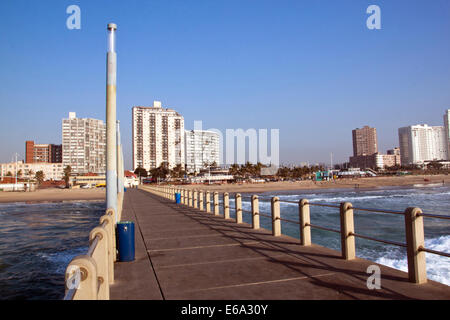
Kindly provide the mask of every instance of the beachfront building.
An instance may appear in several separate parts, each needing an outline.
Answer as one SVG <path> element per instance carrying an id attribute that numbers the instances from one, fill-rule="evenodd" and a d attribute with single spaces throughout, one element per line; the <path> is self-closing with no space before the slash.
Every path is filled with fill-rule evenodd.
<path id="1" fill-rule="evenodd" d="M 34 141 L 25 141 L 25 163 L 37 163 L 39 162 L 44 163 L 62 163 L 62 145 L 50 144 L 35 144 Z"/>
<path id="2" fill-rule="evenodd" d="M 354 157 L 367 155 L 371 155 L 377 153 L 378 151 L 377 137 L 376 128 L 372 128 L 368 126 L 364 126 L 363 128 L 359 129 L 359 128 L 352 130 L 353 150 L 353 155 Z"/>
<path id="3" fill-rule="evenodd" d="M 200 170 L 213 166 L 218 166 L 220 161 L 220 138 L 218 133 L 212 131 L 198 130 L 185 130 L 185 148 L 186 152 L 185 155 L 186 171 L 189 173 L 200 172 Z"/>
<path id="4" fill-rule="evenodd" d="M 352 168 L 374 169 L 383 169 L 395 166 L 401 166 L 401 160 L 399 148 L 395 148 L 387 151 L 387 154 L 382 154 L 376 153 L 371 155 L 367 155 L 355 156 L 349 158 L 349 163 Z"/>
<path id="5" fill-rule="evenodd" d="M 8 176 L 15 177 L 17 172 L 18 178 L 28 178 L 33 179 L 38 171 L 42 171 L 44 175 L 44 180 L 59 180 L 63 179 L 64 174 L 63 169 L 63 163 L 45 163 L 41 162 L 33 163 L 27 163 L 21 160 L 21 161 L 0 164 L 0 175 L 2 178 Z"/>
<path id="6" fill-rule="evenodd" d="M 161 102 L 155 100 L 152 107 L 136 106 L 132 108 L 132 126 L 133 160 L 133 168 L 141 167 L 146 169 L 147 171 L 158 167 L 164 162 L 171 170 L 174 166 L 181 165 L 183 169 L 185 164 L 184 141 L 184 118 L 178 113 L 175 110 L 161 107 Z"/>
<path id="7" fill-rule="evenodd" d="M 446 139 L 446 151 L 447 155 L 446 159 L 449 160 L 450 160 L 450 109 L 448 109 L 445 111 L 444 118 L 444 131 L 445 129 L 444 135 L 444 139 Z"/>
<path id="8" fill-rule="evenodd" d="M 445 136 L 445 130 L 443 126 L 429 126 L 424 124 L 422 125 L 416 125 L 404 127 L 398 129 L 401 158 L 401 163 L 405 165 L 410 164 L 420 164 L 426 161 L 439 160 L 447 160 L 447 140 Z"/>
<path id="9" fill-rule="evenodd" d="M 106 124 L 101 120 L 86 118 L 77 118 L 75 112 L 69 112 L 69 119 L 62 119 L 62 162 L 64 167 L 70 166 L 73 174 L 80 175 L 88 173 L 105 174 L 106 168 Z"/>

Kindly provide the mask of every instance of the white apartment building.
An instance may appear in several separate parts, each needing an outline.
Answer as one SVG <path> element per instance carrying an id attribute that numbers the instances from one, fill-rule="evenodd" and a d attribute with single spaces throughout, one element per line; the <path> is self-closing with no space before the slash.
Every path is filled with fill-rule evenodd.
<path id="1" fill-rule="evenodd" d="M 79 174 L 85 174 L 90 172 L 98 174 L 105 174 L 106 168 L 106 124 L 101 120 L 86 118 L 77 118 L 75 112 L 69 112 L 69 119 L 62 119 L 62 159 L 63 167 L 70 166 L 72 169 L 72 173 Z"/>
<path id="2" fill-rule="evenodd" d="M 186 171 L 190 173 L 194 172 L 198 172 L 202 169 L 207 167 L 214 163 L 219 166 L 220 156 L 220 138 L 218 133 L 212 131 L 198 130 L 186 130 L 185 133 L 186 167 Z"/>
<path id="3" fill-rule="evenodd" d="M 445 111 L 444 118 L 444 125 L 446 144 L 447 160 L 450 160 L 450 109 L 448 109 Z"/>
<path id="4" fill-rule="evenodd" d="M 443 126 L 429 126 L 425 124 L 423 125 L 417 125 L 406 127 L 398 128 L 401 159 L 401 163 L 406 165 L 409 164 L 420 164 L 425 161 L 438 160 L 446 160 L 447 158 L 445 131 Z"/>
<path id="5" fill-rule="evenodd" d="M 167 164 L 169 169 L 171 169 L 179 164 L 184 168 L 185 163 L 184 138 L 184 118 L 178 113 L 175 110 L 161 107 L 161 102 L 155 100 L 152 107 L 136 106 L 132 108 L 133 164 L 133 168 L 141 167 L 149 170 L 158 167 L 163 163 Z"/>
<path id="6" fill-rule="evenodd" d="M 63 164 L 61 163 L 26 163 L 23 161 L 18 161 L 17 163 L 15 162 L 0 164 L 0 176 L 3 177 L 7 176 L 9 172 L 13 178 L 16 176 L 16 172 L 18 173 L 18 177 L 23 178 L 34 178 L 37 171 L 42 171 L 44 174 L 44 180 L 62 180 L 64 175 Z"/>

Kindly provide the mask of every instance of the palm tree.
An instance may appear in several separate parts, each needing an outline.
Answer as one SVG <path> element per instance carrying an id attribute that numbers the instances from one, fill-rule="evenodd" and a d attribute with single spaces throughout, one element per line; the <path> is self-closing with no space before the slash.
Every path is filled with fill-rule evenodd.
<path id="1" fill-rule="evenodd" d="M 45 176 L 42 170 L 38 171 L 37 171 L 35 175 L 35 177 L 39 185 L 42 184 L 43 180 L 44 181 Z"/>
<path id="2" fill-rule="evenodd" d="M 71 170 L 71 165 L 70 167 L 69 165 L 64 168 L 64 179 L 67 189 L 69 186 Z"/>

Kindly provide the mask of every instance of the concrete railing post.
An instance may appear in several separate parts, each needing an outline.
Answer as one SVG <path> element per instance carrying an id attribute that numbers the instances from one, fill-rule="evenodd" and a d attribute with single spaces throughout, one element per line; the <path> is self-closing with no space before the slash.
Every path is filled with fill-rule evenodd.
<path id="1" fill-rule="evenodd" d="M 272 197 L 271 202 L 272 223 L 272 235 L 275 236 L 280 236 L 281 234 L 280 206 L 280 202 L 278 197 Z"/>
<path id="2" fill-rule="evenodd" d="M 183 204 L 184 204 L 184 190 L 181 189 L 179 190 L 180 194 L 180 203 Z"/>
<path id="3" fill-rule="evenodd" d="M 354 233 L 354 222 L 352 204 L 349 202 L 344 202 L 340 204 L 340 217 L 341 241 L 342 257 L 346 260 L 350 260 L 355 259 L 355 237 L 351 234 Z"/>
<path id="4" fill-rule="evenodd" d="M 214 192 L 214 215 L 219 215 L 219 194 L 218 192 Z"/>
<path id="5" fill-rule="evenodd" d="M 75 257 L 69 264 L 66 269 L 65 276 L 65 293 L 72 289 L 76 289 L 73 300 L 98 300 L 98 280 L 96 263 L 94 259 L 87 255 L 81 255 Z"/>
<path id="6" fill-rule="evenodd" d="M 206 211 L 207 213 L 211 213 L 211 204 L 210 191 L 206 191 Z"/>
<path id="7" fill-rule="evenodd" d="M 114 284 L 114 259 L 115 253 L 114 249 L 115 245 L 114 246 L 115 241 L 114 232 L 114 227 L 112 219 L 112 217 L 108 215 L 105 215 L 100 218 L 100 225 L 104 225 L 104 227 L 108 234 L 108 272 L 109 278 L 108 280 L 110 284 Z"/>
<path id="8" fill-rule="evenodd" d="M 114 262 L 117 260 L 117 256 L 116 239 L 116 232 L 115 223 L 113 223 L 112 226 L 112 234 L 113 252 L 113 260 Z M 107 209 L 105 214 L 111 217 L 113 221 L 115 216 L 114 209 L 110 208 L 108 209 Z"/>
<path id="9" fill-rule="evenodd" d="M 193 206 L 194 208 L 198 208 L 198 191 L 196 190 L 194 190 L 193 201 Z"/>
<path id="10" fill-rule="evenodd" d="M 193 200 L 192 197 L 193 193 L 192 190 L 189 190 L 188 203 L 189 201 L 188 206 L 191 207 L 192 207 Z"/>
<path id="11" fill-rule="evenodd" d="M 199 210 L 204 211 L 204 193 L 201 189 L 199 192 Z"/>
<path id="12" fill-rule="evenodd" d="M 235 193 L 235 205 L 236 223 L 240 224 L 241 222 L 242 224 L 242 199 L 241 194 L 237 193 L 236 195 Z"/>
<path id="13" fill-rule="evenodd" d="M 257 195 L 252 195 L 252 228 L 255 229 L 259 229 L 260 227 L 259 205 L 259 199 Z"/>
<path id="14" fill-rule="evenodd" d="M 223 201 L 224 217 L 225 219 L 229 219 L 230 218 L 229 209 L 229 195 L 226 191 L 223 195 Z"/>
<path id="15" fill-rule="evenodd" d="M 405 210 L 405 223 L 406 239 L 407 251 L 408 271 L 409 281 L 418 284 L 422 284 L 427 282 L 426 265 L 426 256 L 424 251 L 420 251 L 420 248 L 425 246 L 424 237 L 424 233 L 423 216 L 419 215 L 423 212 L 418 208 L 410 207 Z"/>
<path id="16" fill-rule="evenodd" d="M 95 249 L 92 253 L 92 257 L 96 263 L 97 271 L 97 276 L 100 283 L 98 293 L 98 300 L 109 300 L 109 266 L 108 245 L 109 241 L 107 231 L 102 227 L 96 227 L 90 232 L 89 236 L 90 244 L 94 241 L 95 237 L 99 237 L 97 245 Z"/>
<path id="17" fill-rule="evenodd" d="M 311 244 L 311 228 L 309 224 L 310 224 L 310 208 L 309 203 L 307 199 L 301 199 L 299 202 L 299 212 L 300 234 L 300 244 L 304 246 L 310 246 Z"/>

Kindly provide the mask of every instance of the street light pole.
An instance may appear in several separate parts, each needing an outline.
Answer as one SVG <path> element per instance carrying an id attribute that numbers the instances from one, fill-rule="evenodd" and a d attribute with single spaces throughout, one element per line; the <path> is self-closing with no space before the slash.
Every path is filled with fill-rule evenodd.
<path id="1" fill-rule="evenodd" d="M 108 33 L 107 69 L 106 105 L 106 175 L 106 200 L 107 208 L 113 208 L 115 213 L 117 222 L 117 171 L 117 145 L 116 122 L 116 59 L 115 44 L 115 32 L 117 28 L 116 24 L 111 23 L 107 25 Z"/>

